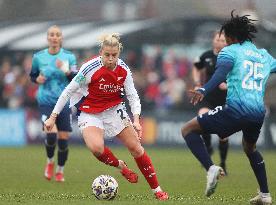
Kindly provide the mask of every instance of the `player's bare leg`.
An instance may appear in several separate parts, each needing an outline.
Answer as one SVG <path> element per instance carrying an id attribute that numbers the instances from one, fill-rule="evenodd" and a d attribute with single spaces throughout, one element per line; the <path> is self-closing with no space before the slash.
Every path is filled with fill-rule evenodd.
<path id="1" fill-rule="evenodd" d="M 137 164 L 137 165 L 147 181 L 155 195 L 155 197 L 159 200 L 166 200 L 169 198 L 167 193 L 163 191 L 159 185 L 155 171 L 152 163 L 150 158 L 145 151 L 143 147 L 142 147 L 137 134 L 132 126 L 128 126 L 118 135 L 117 136 L 123 143 L 128 149 L 135 160 Z"/>
<path id="2" fill-rule="evenodd" d="M 116 157 L 109 148 L 104 146 L 104 130 L 94 126 L 86 127 L 83 131 L 83 137 L 85 142 L 87 146 L 95 157 L 100 161 L 108 165 L 113 166 L 120 169 L 121 174 L 131 183 L 137 183 L 138 179 L 138 175 L 128 168 L 125 162 L 121 160 L 118 160 Z"/>

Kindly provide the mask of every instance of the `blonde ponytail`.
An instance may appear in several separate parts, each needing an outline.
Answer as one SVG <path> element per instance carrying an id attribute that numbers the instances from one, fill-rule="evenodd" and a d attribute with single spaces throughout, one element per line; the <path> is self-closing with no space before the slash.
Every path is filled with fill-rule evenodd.
<path id="1" fill-rule="evenodd" d="M 119 49 L 120 52 L 123 48 L 122 43 L 120 41 L 120 35 L 117 33 L 114 33 L 110 34 L 104 34 L 99 37 L 99 46 L 101 50 L 104 46 L 110 46 L 112 47 L 117 46 Z"/>

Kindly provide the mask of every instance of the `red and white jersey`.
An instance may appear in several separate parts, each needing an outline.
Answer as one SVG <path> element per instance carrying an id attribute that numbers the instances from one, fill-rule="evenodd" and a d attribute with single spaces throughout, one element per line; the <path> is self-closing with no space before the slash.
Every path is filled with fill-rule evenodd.
<path id="1" fill-rule="evenodd" d="M 141 106 L 139 97 L 136 90 L 134 86 L 132 75 L 130 70 L 126 64 L 120 59 L 118 59 L 115 69 L 111 70 L 105 67 L 102 62 L 101 56 L 94 58 L 82 65 L 78 73 L 75 77 L 66 88 L 63 92 L 60 98 L 57 103 L 53 112 L 58 113 L 60 112 L 60 107 L 64 108 L 63 107 L 64 102 L 63 101 L 70 97 L 70 107 L 78 103 L 79 107 L 78 107 L 81 111 L 89 113 L 99 113 L 105 110 L 121 103 L 123 100 L 120 96 L 123 88 L 125 90 L 126 96 L 129 102 L 131 110 L 133 114 L 140 114 L 141 110 Z"/>

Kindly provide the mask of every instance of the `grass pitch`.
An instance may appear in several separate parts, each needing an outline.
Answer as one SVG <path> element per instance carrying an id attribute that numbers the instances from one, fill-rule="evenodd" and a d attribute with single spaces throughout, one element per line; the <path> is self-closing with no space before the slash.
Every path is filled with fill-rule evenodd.
<path id="1" fill-rule="evenodd" d="M 240 151 L 230 149 L 227 162 L 229 175 L 220 181 L 215 194 L 208 198 L 204 196 L 206 180 L 206 173 L 188 150 L 179 148 L 147 148 L 147 152 L 151 157 L 158 175 L 160 183 L 163 189 L 169 193 L 170 197 L 168 201 L 162 202 L 155 200 L 151 191 L 145 180 L 139 171 L 127 150 L 121 147 L 112 147 L 113 152 L 121 159 L 125 160 L 130 168 L 139 173 L 139 180 L 138 184 L 130 184 L 121 176 L 118 170 L 102 164 L 96 160 L 84 146 L 70 146 L 69 159 L 65 168 L 65 183 L 58 183 L 53 180 L 49 182 L 43 178 L 43 173 L 46 159 L 43 145 L 39 146 L 31 146 L 20 148 L 0 148 L 0 160 L 1 164 L 0 173 L 0 204 L 21 204 L 40 205 L 57 204 L 61 205 L 65 204 L 96 205 L 106 204 L 131 205 L 168 204 L 175 205 L 182 204 L 219 205 L 223 204 L 230 205 L 248 204 L 249 199 L 254 196 L 258 187 L 253 173 L 245 155 Z M 91 184 L 94 178 L 102 174 L 108 174 L 116 178 L 119 184 L 119 194 L 113 201 L 98 201 L 91 193 Z M 266 164 L 270 190 L 274 201 L 276 198 L 276 151 L 262 151 Z M 216 151 L 213 157 L 215 162 L 218 162 L 218 155 Z"/>

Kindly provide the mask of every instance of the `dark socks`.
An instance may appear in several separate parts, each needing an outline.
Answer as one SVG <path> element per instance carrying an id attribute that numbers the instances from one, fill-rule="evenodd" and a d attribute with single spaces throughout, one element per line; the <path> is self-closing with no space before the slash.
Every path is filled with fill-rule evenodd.
<path id="1" fill-rule="evenodd" d="M 211 135 L 209 134 L 203 134 L 202 137 L 206 146 L 207 150 L 210 156 L 211 155 L 213 154 L 213 149 L 211 143 Z"/>
<path id="2" fill-rule="evenodd" d="M 260 187 L 260 191 L 263 193 L 269 193 L 267 182 L 267 179 L 265 165 L 264 161 L 260 153 L 257 150 L 252 153 L 248 154 L 247 156 L 250 162 L 251 166 L 253 170 L 257 180 Z"/>
<path id="3" fill-rule="evenodd" d="M 194 156 L 199 160 L 206 170 L 207 172 L 209 168 L 209 167 L 213 165 L 213 163 L 210 156 L 207 151 L 206 147 L 203 140 L 202 139 L 199 134 L 194 133 L 190 133 L 185 136 L 184 137 L 185 140 L 187 145 L 190 149 Z"/>
<path id="4" fill-rule="evenodd" d="M 57 134 L 55 133 L 48 133 L 45 140 L 45 146 L 48 159 L 49 158 L 53 158 L 56 144 Z"/>
<path id="5" fill-rule="evenodd" d="M 60 166 L 64 166 L 66 161 L 68 157 L 68 140 L 66 139 L 58 139 L 58 165 Z"/>
<path id="6" fill-rule="evenodd" d="M 226 156 L 227 158 L 228 149 L 229 145 L 228 140 L 226 141 L 219 141 L 219 152 L 220 156 L 221 164 L 224 164 L 225 166 Z"/>

